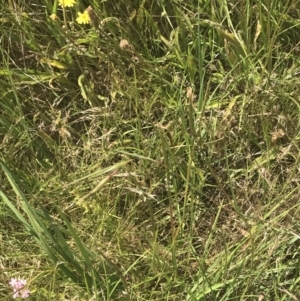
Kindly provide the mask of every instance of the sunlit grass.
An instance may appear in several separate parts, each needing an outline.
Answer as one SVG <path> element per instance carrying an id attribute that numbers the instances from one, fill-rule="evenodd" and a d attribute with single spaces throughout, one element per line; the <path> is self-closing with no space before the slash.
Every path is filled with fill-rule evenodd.
<path id="1" fill-rule="evenodd" d="M 158 2 L 140 1 L 122 2 L 47 1 L 44 7 L 33 2 L 12 1 L 2 6 L 0 26 L 2 30 L 0 79 L 1 83 L 0 119 L 1 199 L 0 207 L 1 229 L 1 296 L 4 300 L 12 298 L 10 279 L 26 278 L 31 300 L 281 300 L 299 300 L 299 292 L 299 140 L 298 47 L 299 5 L 293 1 L 259 1 L 255 3 L 244 1 Z"/>

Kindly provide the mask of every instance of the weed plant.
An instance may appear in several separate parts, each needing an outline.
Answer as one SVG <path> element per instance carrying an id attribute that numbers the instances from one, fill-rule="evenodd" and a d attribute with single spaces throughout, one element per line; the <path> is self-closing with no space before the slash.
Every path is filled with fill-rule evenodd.
<path id="1" fill-rule="evenodd" d="M 299 73 L 300 69 L 299 50 L 300 2 L 293 0 L 244 0 L 130 1 L 64 0 L 44 1 L 2 0 L 0 19 L 1 35 L 0 57 L 0 184 L 0 249 L 0 300 L 11 300 L 13 296 L 9 283 L 22 283 L 23 290 L 30 290 L 30 300 L 185 300 L 189 301 L 270 300 L 283 301 L 300 300 L 299 197 L 299 130 L 300 110 Z"/>

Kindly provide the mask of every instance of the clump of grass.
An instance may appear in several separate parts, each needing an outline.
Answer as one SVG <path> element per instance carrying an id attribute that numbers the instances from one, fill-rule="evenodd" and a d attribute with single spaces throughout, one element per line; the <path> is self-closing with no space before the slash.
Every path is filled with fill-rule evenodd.
<path id="1" fill-rule="evenodd" d="M 3 171 L 1 175 L 1 216 L 4 258 L 1 263 L 5 270 L 0 280 L 6 288 L 2 296 L 9 296 L 8 279 L 26 277 L 30 286 L 31 298 L 107 300 L 287 300 L 300 298 L 297 288 L 299 280 L 299 195 L 298 188 L 299 166 L 298 131 L 299 124 L 297 40 L 299 6 L 293 1 L 258 1 L 172 2 L 167 5 L 162 2 L 137 1 L 126 3 L 71 1 L 74 6 L 62 6 L 48 1 L 44 7 L 32 3 L 10 1 L 8 6 L 3 7 L 0 26 L 4 34 L 1 39 L 1 81 L 0 146 Z M 14 226 L 5 225 L 8 218 Z"/>

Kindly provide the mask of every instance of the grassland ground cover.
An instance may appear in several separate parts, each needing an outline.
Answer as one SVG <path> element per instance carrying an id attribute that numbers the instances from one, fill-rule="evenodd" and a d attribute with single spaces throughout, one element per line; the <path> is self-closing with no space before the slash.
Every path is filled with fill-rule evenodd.
<path id="1" fill-rule="evenodd" d="M 300 78 L 299 43 L 300 1 L 256 0 L 185 0 L 79 1 L 73 0 L 43 1 L 1 0 L 0 21 L 1 34 L 0 41 L 0 200 L 0 300 L 10 300 L 20 293 L 32 300 L 185 300 L 189 301 L 270 300 L 283 301 L 300 300 L 300 245 L 299 162 Z"/>

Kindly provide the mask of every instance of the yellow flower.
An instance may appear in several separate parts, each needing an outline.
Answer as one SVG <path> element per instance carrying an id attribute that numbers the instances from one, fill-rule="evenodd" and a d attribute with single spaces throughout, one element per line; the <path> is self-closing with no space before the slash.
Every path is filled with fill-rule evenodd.
<path id="1" fill-rule="evenodd" d="M 78 12 L 78 16 L 76 20 L 79 24 L 86 24 L 90 23 L 90 18 L 87 11 L 86 10 L 82 13 Z"/>
<path id="2" fill-rule="evenodd" d="M 59 5 L 63 7 L 73 7 L 75 3 L 75 0 L 59 0 Z"/>

